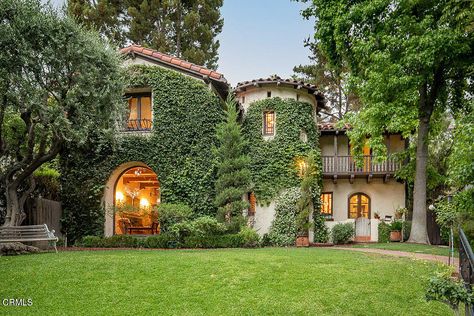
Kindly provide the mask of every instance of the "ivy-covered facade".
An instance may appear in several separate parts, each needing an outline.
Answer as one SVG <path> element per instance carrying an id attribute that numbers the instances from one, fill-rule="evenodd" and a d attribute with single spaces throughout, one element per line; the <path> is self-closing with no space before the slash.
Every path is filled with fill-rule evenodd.
<path id="1" fill-rule="evenodd" d="M 142 124 L 145 120 L 134 119 L 133 125 L 127 124 L 127 117 L 130 113 L 125 114 L 125 126 L 120 121 L 116 130 L 107 135 L 97 135 L 86 144 L 72 145 L 63 152 L 61 156 L 63 218 L 63 230 L 71 241 L 86 235 L 110 235 L 116 233 L 111 212 L 114 203 L 116 182 L 122 173 L 133 167 L 142 167 L 155 173 L 159 183 L 159 198 L 161 202 L 189 204 L 196 215 L 215 215 L 214 198 L 215 166 L 212 157 L 212 149 L 216 143 L 215 127 L 223 120 L 223 112 L 221 100 L 228 91 L 222 90 L 218 91 L 212 84 L 183 71 L 178 71 L 138 57 L 129 59 L 127 71 L 129 83 L 128 96 L 141 95 L 145 92 L 152 96 L 152 125 L 137 129 L 136 122 Z"/>
<path id="2" fill-rule="evenodd" d="M 129 87 L 125 94 L 129 106 L 122 121 L 118 120 L 117 130 L 97 135 L 85 144 L 71 144 L 61 155 L 61 173 L 63 213 L 63 230 L 71 241 L 86 235 L 108 235 L 130 232 L 120 230 L 117 218 L 111 211 L 124 196 L 136 204 L 144 202 L 138 192 L 135 200 L 129 187 L 136 177 L 142 191 L 147 191 L 146 181 L 151 180 L 136 173 L 154 173 L 152 186 L 157 186 L 158 197 L 150 193 L 151 204 L 162 203 L 182 203 L 190 206 L 196 216 L 205 215 L 216 216 L 217 210 L 213 202 L 215 194 L 216 167 L 212 149 L 216 146 L 216 127 L 224 118 L 223 101 L 226 97 L 229 87 L 222 75 L 178 59 L 169 60 L 166 55 L 135 46 L 122 50 L 126 56 L 125 66 Z M 257 214 L 265 216 L 265 207 L 271 204 L 283 189 L 298 187 L 301 180 L 301 165 L 310 150 L 318 150 L 318 135 L 316 117 L 318 103 L 322 100 L 313 86 L 305 86 L 297 91 L 303 99 L 288 98 L 287 92 L 295 89 L 293 82 L 283 87 L 283 95 L 274 90 L 274 97 L 266 95 L 265 99 L 255 100 L 249 94 L 248 99 L 252 104 L 241 102 L 243 131 L 249 145 L 246 150 L 251 157 L 252 185 L 249 191 L 257 200 Z M 262 136 L 262 114 L 272 110 L 277 117 L 276 134 L 270 138 Z M 268 228 L 257 230 L 263 234 Z M 237 101 L 242 96 L 237 92 Z M 127 185 L 119 185 L 119 180 Z"/>
<path id="3" fill-rule="evenodd" d="M 125 116 L 118 121 L 116 130 L 94 136 L 86 144 L 71 144 L 61 154 L 61 173 L 63 213 L 63 231 L 72 242 L 85 235 L 144 234 L 160 233 L 151 216 L 149 222 L 138 219 L 130 214 L 117 216 L 117 206 L 130 203 L 134 208 L 147 209 L 162 203 L 179 203 L 188 205 L 193 211 L 193 217 L 217 215 L 215 184 L 217 176 L 215 149 L 217 144 L 216 127 L 225 119 L 223 103 L 231 89 L 222 74 L 152 50 L 137 46 L 131 46 L 121 51 L 125 54 L 124 68 L 129 82 L 124 101 Z M 239 119 L 247 145 L 244 152 L 250 156 L 251 186 L 243 198 L 250 203 L 246 213 L 247 223 L 261 235 L 267 234 L 280 243 L 287 243 L 293 237 L 281 235 L 296 232 L 296 227 L 285 227 L 293 216 L 285 211 L 284 194 L 299 190 L 309 154 L 315 162 L 317 183 L 313 184 L 314 227 L 330 226 L 338 222 L 353 222 L 361 217 L 369 225 L 363 232 L 365 240 L 377 241 L 377 213 L 393 217 L 398 209 L 405 206 L 404 184 L 393 180 L 393 173 L 398 165 L 393 159 L 382 165 L 370 156 L 364 156 L 364 167 L 358 167 L 349 146 L 345 155 L 341 146 L 348 146 L 345 130 L 331 125 L 318 124 L 318 112 L 324 105 L 324 99 L 315 86 L 292 80 L 272 77 L 239 83 L 233 92 L 240 109 Z M 387 135 L 387 148 L 401 148 L 403 144 L 397 135 Z M 319 229 L 313 240 L 327 241 L 327 229 Z M 389 196 L 390 205 L 383 202 Z M 310 241 L 314 237 L 310 229 Z"/>

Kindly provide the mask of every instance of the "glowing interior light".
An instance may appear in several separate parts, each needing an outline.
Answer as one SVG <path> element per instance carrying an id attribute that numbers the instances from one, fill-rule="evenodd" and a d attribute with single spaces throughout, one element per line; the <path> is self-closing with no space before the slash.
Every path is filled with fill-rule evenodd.
<path id="1" fill-rule="evenodd" d="M 149 206 L 149 202 L 146 198 L 142 198 L 140 201 L 140 206 L 143 208 L 147 208 Z"/>
<path id="2" fill-rule="evenodd" d="M 123 202 L 124 200 L 124 194 L 122 192 L 118 191 L 116 193 L 115 200 L 116 198 L 116 202 Z"/>

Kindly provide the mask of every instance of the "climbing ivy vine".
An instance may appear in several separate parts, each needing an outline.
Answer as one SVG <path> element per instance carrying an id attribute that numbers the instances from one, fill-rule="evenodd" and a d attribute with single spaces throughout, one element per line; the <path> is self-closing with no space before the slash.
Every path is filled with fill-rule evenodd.
<path id="1" fill-rule="evenodd" d="M 139 161 L 144 163 L 156 173 L 160 182 L 161 201 L 171 203 L 185 203 L 191 207 L 195 215 L 216 215 L 216 210 L 213 202 L 216 167 L 212 155 L 212 149 L 216 144 L 215 128 L 224 118 L 223 108 L 217 96 L 202 82 L 176 72 L 159 67 L 147 66 L 131 66 L 129 70 L 129 87 L 151 87 L 153 98 L 153 131 L 146 135 L 134 135 L 111 132 L 107 134 L 96 135 L 85 144 L 72 144 L 61 154 L 62 198 L 64 212 L 63 227 L 69 238 L 73 240 L 85 235 L 103 235 L 104 213 L 101 201 L 107 180 L 115 169 L 122 164 L 131 161 Z"/>
<path id="2" fill-rule="evenodd" d="M 315 153 L 315 160 L 319 170 L 321 170 L 321 162 L 318 133 L 313 108 L 310 104 L 290 99 L 282 99 L 277 97 L 256 101 L 250 105 L 244 117 L 243 130 L 249 142 L 249 154 L 252 160 L 251 165 L 253 187 L 258 203 L 263 204 L 268 203 L 278 195 L 282 190 L 293 187 L 298 187 L 301 181 L 298 164 L 305 160 L 312 149 Z M 276 123 L 275 135 L 270 139 L 262 137 L 263 111 L 274 111 Z"/>

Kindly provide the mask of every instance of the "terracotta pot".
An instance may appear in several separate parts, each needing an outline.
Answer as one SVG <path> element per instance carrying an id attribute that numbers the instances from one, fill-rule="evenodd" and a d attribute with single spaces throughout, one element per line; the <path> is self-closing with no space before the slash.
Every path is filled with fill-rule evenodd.
<path id="1" fill-rule="evenodd" d="M 298 236 L 296 240 L 296 246 L 299 247 L 309 247 L 309 237 L 307 236 Z"/>
<path id="2" fill-rule="evenodd" d="M 397 242 L 401 241 L 401 231 L 391 231 L 390 234 L 390 241 L 399 241 Z"/>

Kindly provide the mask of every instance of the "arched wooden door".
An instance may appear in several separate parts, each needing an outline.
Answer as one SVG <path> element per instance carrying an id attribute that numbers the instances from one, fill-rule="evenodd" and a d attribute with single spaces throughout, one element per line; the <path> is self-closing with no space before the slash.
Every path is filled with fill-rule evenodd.
<path id="1" fill-rule="evenodd" d="M 356 231 L 355 240 L 360 242 L 369 241 L 371 240 L 370 217 L 371 217 L 370 206 L 370 200 L 369 196 L 363 193 L 355 193 L 349 197 L 348 204 L 348 217 L 355 219 L 355 229 Z"/>

